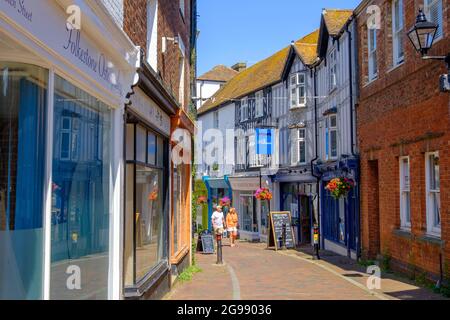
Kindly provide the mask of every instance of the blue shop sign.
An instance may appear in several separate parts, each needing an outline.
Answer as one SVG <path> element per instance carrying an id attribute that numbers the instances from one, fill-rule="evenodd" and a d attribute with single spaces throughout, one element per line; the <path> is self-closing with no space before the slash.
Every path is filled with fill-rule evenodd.
<path id="1" fill-rule="evenodd" d="M 256 154 L 259 155 L 272 155 L 274 152 L 274 138 L 275 134 L 274 129 L 265 129 L 257 128 L 256 131 Z"/>

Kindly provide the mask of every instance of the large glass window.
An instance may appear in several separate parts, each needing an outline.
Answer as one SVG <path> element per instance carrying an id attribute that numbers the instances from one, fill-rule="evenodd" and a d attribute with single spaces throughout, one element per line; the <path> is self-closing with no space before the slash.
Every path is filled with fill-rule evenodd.
<path id="1" fill-rule="evenodd" d="M 137 285 L 162 262 L 167 259 L 167 235 L 166 228 L 167 224 L 165 191 L 167 187 L 165 177 L 164 156 L 167 152 L 167 143 L 160 137 L 140 124 L 129 123 L 127 127 L 127 133 L 126 140 L 128 144 L 136 144 L 135 152 L 128 151 L 125 175 L 125 223 L 124 272 L 124 286 L 133 287 Z"/>
<path id="2" fill-rule="evenodd" d="M 111 150 L 110 146 L 111 132 L 111 113 L 106 105 L 55 74 L 53 165 L 51 231 L 51 277 L 50 294 L 52 299 L 106 299 L 108 291 L 109 247 L 110 179 Z"/>
<path id="3" fill-rule="evenodd" d="M 241 204 L 242 220 L 242 230 L 250 232 L 255 232 L 257 233 L 259 229 L 258 226 L 257 214 L 255 209 L 254 204 L 255 199 L 254 199 L 253 195 L 241 195 L 240 200 Z"/>
<path id="4" fill-rule="evenodd" d="M 46 130 L 46 115 L 48 71 L 38 67 L 24 64 L 0 62 L 0 299 L 41 299 L 43 290 L 43 196 Z"/>

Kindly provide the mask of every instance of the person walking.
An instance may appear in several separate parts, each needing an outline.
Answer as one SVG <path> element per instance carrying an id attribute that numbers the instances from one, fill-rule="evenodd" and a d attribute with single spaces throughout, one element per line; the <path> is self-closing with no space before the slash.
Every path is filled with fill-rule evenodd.
<path id="1" fill-rule="evenodd" d="M 225 222 L 224 215 L 222 211 L 222 207 L 221 206 L 217 206 L 211 217 L 211 220 L 214 232 L 217 238 L 217 235 L 222 235 L 224 231 L 224 226 Z"/>
<path id="2" fill-rule="evenodd" d="M 231 243 L 231 247 L 235 247 L 235 241 L 237 237 L 238 227 L 238 216 L 235 208 L 230 208 L 230 210 L 228 214 L 227 215 L 226 220 L 227 230 L 230 234 Z"/>

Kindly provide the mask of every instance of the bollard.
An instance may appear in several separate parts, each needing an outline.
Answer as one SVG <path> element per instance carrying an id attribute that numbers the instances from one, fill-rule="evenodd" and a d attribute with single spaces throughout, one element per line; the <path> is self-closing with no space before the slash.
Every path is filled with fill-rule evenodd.
<path id="1" fill-rule="evenodd" d="M 319 229 L 317 225 L 316 226 L 315 224 L 313 233 L 314 232 L 313 236 L 314 240 L 314 254 L 313 259 L 316 260 L 320 260 L 319 251 Z"/>
<path id="2" fill-rule="evenodd" d="M 286 225 L 287 224 L 283 223 L 282 230 L 282 250 L 287 250 L 286 245 Z"/>
<path id="3" fill-rule="evenodd" d="M 223 264 L 222 255 L 222 236 L 221 234 L 217 234 L 216 238 L 217 240 L 217 260 L 216 264 L 220 265 Z"/>

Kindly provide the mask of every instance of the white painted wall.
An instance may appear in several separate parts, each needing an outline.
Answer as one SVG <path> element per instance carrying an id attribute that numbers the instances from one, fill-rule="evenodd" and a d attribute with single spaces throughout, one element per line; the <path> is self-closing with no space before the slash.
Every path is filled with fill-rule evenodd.
<path id="1" fill-rule="evenodd" d="M 196 84 L 197 88 L 197 97 L 199 98 L 196 106 L 198 110 L 206 101 L 208 99 L 214 95 L 221 87 L 221 85 L 225 84 L 225 82 L 210 81 L 202 80 L 197 80 Z"/>
<path id="2" fill-rule="evenodd" d="M 201 127 L 203 136 L 208 129 L 214 129 L 214 112 L 219 112 L 219 125 L 218 130 L 220 131 L 223 138 L 223 156 L 220 160 L 221 163 L 225 157 L 229 157 L 230 159 L 234 159 L 234 138 L 227 150 L 226 139 L 226 131 L 231 129 L 234 133 L 235 123 L 235 103 L 229 103 L 217 109 L 206 113 L 199 116 L 198 121 L 198 126 Z M 227 165 L 219 165 L 219 170 L 213 173 L 212 168 L 208 173 L 208 166 L 204 164 L 197 167 L 197 178 L 200 178 L 205 175 L 220 177 L 233 173 L 234 166 L 229 164 Z M 211 144 L 209 143 L 203 142 L 203 151 L 206 145 Z M 196 138 L 198 142 L 202 138 L 198 136 Z M 216 156 L 218 161 L 219 161 L 219 152 Z"/>

